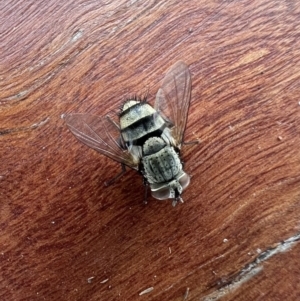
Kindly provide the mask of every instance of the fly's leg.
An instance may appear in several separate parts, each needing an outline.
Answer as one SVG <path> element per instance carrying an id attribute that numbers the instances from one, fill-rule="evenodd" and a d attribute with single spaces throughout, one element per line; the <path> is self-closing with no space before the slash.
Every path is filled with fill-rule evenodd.
<path id="1" fill-rule="evenodd" d="M 144 200 L 143 202 L 146 206 L 147 202 L 148 192 L 148 187 L 149 185 L 146 179 L 144 177 L 143 182 L 145 189 L 144 196 Z"/>
<path id="2" fill-rule="evenodd" d="M 175 151 L 179 154 L 180 154 L 181 148 L 182 146 L 193 145 L 198 144 L 200 143 L 199 139 L 195 139 L 197 140 L 194 140 L 186 142 L 182 142 L 182 144 L 176 147 L 175 146 Z"/>
<path id="3" fill-rule="evenodd" d="M 111 179 L 107 181 L 105 181 L 105 186 L 108 186 L 112 184 L 121 177 L 123 176 L 123 175 L 126 171 L 126 169 L 125 164 L 121 163 L 122 171 L 114 177 Z"/>
<path id="4" fill-rule="evenodd" d="M 176 206 L 178 202 L 183 203 L 184 203 L 183 199 L 179 196 L 180 197 L 174 198 L 174 200 L 172 202 L 172 206 L 175 207 Z"/>
<path id="5" fill-rule="evenodd" d="M 200 144 L 199 139 L 195 139 L 197 140 L 187 141 L 189 142 L 184 142 L 181 144 L 186 145 L 190 145 L 199 144 L 199 142 Z"/>
<path id="6" fill-rule="evenodd" d="M 175 192 L 175 196 L 172 202 L 172 206 L 174 207 L 176 206 L 178 202 L 183 203 L 184 203 L 183 199 L 181 198 L 180 194 L 176 188 Z"/>

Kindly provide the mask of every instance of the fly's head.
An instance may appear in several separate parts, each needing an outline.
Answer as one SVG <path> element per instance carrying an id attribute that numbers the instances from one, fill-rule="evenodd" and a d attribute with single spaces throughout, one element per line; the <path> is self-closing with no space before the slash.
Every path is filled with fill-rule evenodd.
<path id="1" fill-rule="evenodd" d="M 152 196 L 157 199 L 160 200 L 173 199 L 172 205 L 175 206 L 179 202 L 183 203 L 183 201 L 181 197 L 182 192 L 187 188 L 190 182 L 190 178 L 183 170 L 178 177 L 170 182 L 159 184 L 154 185 L 154 184 L 150 185 L 151 189 Z"/>

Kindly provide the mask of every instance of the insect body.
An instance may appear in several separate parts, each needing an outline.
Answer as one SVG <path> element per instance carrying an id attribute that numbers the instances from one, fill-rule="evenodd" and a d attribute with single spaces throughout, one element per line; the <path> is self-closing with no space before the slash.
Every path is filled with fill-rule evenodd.
<path id="1" fill-rule="evenodd" d="M 157 94 L 154 108 L 146 100 L 134 99 L 127 100 L 124 104 L 119 119 L 120 127 L 109 116 L 99 117 L 87 114 L 70 114 L 65 116 L 66 123 L 74 135 L 82 142 L 99 152 L 122 164 L 139 171 L 143 175 L 145 184 L 150 185 L 152 196 L 158 200 L 173 199 L 173 207 L 178 201 L 182 202 L 181 193 L 189 184 L 191 178 L 184 172 L 180 158 L 180 149 L 182 144 L 190 101 L 191 81 L 189 70 L 185 63 L 179 61 L 169 69 Z"/>

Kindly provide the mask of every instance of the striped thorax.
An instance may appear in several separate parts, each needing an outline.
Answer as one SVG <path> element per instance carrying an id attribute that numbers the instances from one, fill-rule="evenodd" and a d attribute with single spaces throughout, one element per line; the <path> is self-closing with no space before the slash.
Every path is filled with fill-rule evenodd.
<path id="1" fill-rule="evenodd" d="M 121 133 L 124 141 L 127 146 L 133 145 L 137 145 L 142 146 L 146 140 L 150 137 L 155 136 L 160 136 L 166 127 L 166 124 L 162 117 L 157 113 L 153 107 L 146 102 L 135 100 L 130 100 L 125 102 L 122 112 L 120 115 L 120 123 Z"/>

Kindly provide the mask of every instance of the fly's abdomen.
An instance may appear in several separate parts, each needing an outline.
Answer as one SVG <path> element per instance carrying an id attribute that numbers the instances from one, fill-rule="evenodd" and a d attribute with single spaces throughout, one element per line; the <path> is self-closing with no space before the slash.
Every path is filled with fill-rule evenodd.
<path id="1" fill-rule="evenodd" d="M 120 123 L 121 131 L 124 142 L 128 145 L 138 145 L 142 146 L 146 140 L 150 137 L 156 136 L 160 136 L 166 126 L 164 119 L 157 113 L 155 109 L 145 102 L 141 102 L 133 100 L 130 100 L 125 103 L 123 110 L 120 116 Z"/>
<path id="2" fill-rule="evenodd" d="M 168 182 L 176 178 L 176 177 L 182 170 L 182 165 L 178 155 L 172 146 L 165 145 L 162 149 L 149 155 L 143 157 L 142 161 L 144 169 L 145 176 L 150 184 Z M 150 139 L 155 139 L 154 137 Z M 161 140 L 163 139 L 157 138 Z"/>

